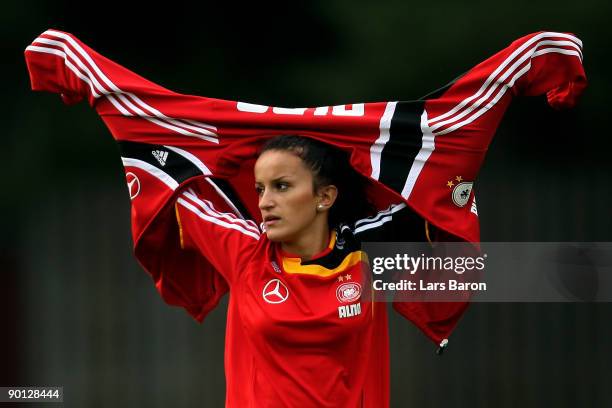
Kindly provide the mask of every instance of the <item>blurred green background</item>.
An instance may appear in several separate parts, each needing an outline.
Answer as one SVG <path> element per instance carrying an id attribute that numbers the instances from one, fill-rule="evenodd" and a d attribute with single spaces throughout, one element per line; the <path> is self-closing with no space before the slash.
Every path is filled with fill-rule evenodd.
<path id="1" fill-rule="evenodd" d="M 576 110 L 553 112 L 542 98 L 517 99 L 504 117 L 475 186 L 484 241 L 611 241 L 610 103 L 610 2 L 587 0 L 582 2 L 534 1 L 495 3 L 481 1 L 428 3 L 337 1 L 241 3 L 229 2 L 169 3 L 162 6 L 100 3 L 44 2 L 4 2 L 0 20 L 4 81 L 5 141 L 0 158 L 2 169 L 2 232 L 0 236 L 0 314 L 0 385 L 64 385 L 66 407 L 146 406 L 157 407 L 224 406 L 223 354 L 225 307 L 221 306 L 200 326 L 183 311 L 166 306 L 132 256 L 129 223 L 129 200 L 117 148 L 101 120 L 86 104 L 65 107 L 56 95 L 31 92 L 22 50 L 47 27 L 71 32 L 98 52 L 158 84 L 178 92 L 285 107 L 314 106 L 366 101 L 415 99 L 439 87 L 523 35 L 541 30 L 574 32 L 582 39 L 589 87 Z M 434 356 L 434 348 L 409 322 L 391 314 L 392 406 L 449 407 L 612 407 L 612 304 L 474 304 L 455 331 L 445 356 Z"/>

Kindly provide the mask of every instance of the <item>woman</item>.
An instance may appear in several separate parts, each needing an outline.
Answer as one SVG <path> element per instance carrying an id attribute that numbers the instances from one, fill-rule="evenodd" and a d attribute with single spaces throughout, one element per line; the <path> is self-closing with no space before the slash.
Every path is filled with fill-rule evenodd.
<path id="1" fill-rule="evenodd" d="M 271 140 L 263 147 L 254 167 L 255 185 L 265 233 L 260 235 L 253 224 L 241 222 L 230 214 L 223 214 L 235 229 L 214 223 L 219 218 L 206 218 L 201 210 L 207 203 L 189 188 L 178 195 L 176 210 L 183 248 L 200 252 L 214 264 L 229 284 L 230 292 L 226 345 L 227 406 L 340 407 L 383 407 L 388 405 L 389 367 L 386 307 L 362 299 L 367 275 L 362 268 L 362 253 L 359 246 L 359 236 L 352 225 L 371 210 L 364 192 L 363 180 L 351 169 L 342 153 L 320 142 L 300 136 L 282 136 Z M 403 204 L 375 228 L 362 229 L 370 234 L 383 233 L 395 219 L 402 218 L 405 224 L 410 215 Z M 412 219 L 424 239 L 424 223 L 412 215 Z M 368 218 L 360 221 L 362 227 L 368 224 Z"/>
<path id="2" fill-rule="evenodd" d="M 420 100 L 404 102 L 390 101 L 304 108 L 283 108 L 174 93 L 143 78 L 102 56 L 68 33 L 50 29 L 39 35 L 25 51 L 33 89 L 57 92 L 68 105 L 86 99 L 102 118 L 120 147 L 132 206 L 132 230 L 136 256 L 155 281 L 156 287 L 166 302 L 183 307 L 200 322 L 230 289 L 226 344 L 227 406 L 294 406 L 383 407 L 388 405 L 389 366 L 385 308 L 361 300 L 365 294 L 358 241 L 374 241 L 382 235 L 385 241 L 420 241 L 432 235 L 407 206 L 438 227 L 439 238 L 479 242 L 478 216 L 472 186 L 493 135 L 513 96 L 546 94 L 551 106 L 572 107 L 586 85 L 580 40 L 568 33 L 543 32 L 526 35 L 464 74 L 454 82 Z M 369 219 L 356 220 L 368 202 L 341 184 L 352 177 L 330 166 L 337 154 L 303 138 L 279 139 L 266 146 L 254 168 L 265 235 L 247 215 L 258 211 L 245 193 L 255 151 L 262 141 L 289 130 L 350 150 L 352 166 L 377 187 L 376 208 L 385 210 Z M 465 309 L 465 304 L 398 303 L 393 306 L 441 347 Z M 397 221 L 402 227 L 388 228 Z"/>

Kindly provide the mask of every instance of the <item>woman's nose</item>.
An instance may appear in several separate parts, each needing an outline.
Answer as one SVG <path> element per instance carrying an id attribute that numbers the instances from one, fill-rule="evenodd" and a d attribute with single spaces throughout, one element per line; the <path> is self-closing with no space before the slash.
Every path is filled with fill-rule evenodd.
<path id="1" fill-rule="evenodd" d="M 273 207 L 274 203 L 270 194 L 266 191 L 264 191 L 261 195 L 259 199 L 259 208 L 262 209 L 268 209 Z"/>

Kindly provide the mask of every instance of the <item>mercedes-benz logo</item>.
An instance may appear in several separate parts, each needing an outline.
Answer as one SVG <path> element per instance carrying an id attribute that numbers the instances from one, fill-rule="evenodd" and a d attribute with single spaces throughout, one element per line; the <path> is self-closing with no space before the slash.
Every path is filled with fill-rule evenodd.
<path id="1" fill-rule="evenodd" d="M 271 279 L 265 286 L 262 293 L 263 298 L 267 303 L 276 304 L 286 301 L 289 295 L 289 292 L 286 286 L 278 279 Z"/>
<path id="2" fill-rule="evenodd" d="M 139 194 L 140 190 L 140 182 L 138 178 L 134 173 L 130 172 L 129 172 L 127 173 L 126 174 L 126 179 L 130 196 L 132 200 Z"/>

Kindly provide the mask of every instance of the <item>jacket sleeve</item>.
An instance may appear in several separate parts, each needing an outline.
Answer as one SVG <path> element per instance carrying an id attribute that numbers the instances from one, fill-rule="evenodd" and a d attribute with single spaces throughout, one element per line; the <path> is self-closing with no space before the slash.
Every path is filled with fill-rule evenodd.
<path id="1" fill-rule="evenodd" d="M 479 229 L 476 205 L 471 186 L 476 180 L 489 146 L 504 115 L 514 97 L 545 95 L 549 105 L 556 109 L 573 107 L 587 85 L 583 64 L 582 41 L 570 33 L 538 32 L 518 39 L 502 50 L 478 64 L 445 87 L 423 98 L 424 108 L 420 120 L 420 129 L 422 133 L 422 145 L 411 168 L 402 192 L 413 209 L 434 224 L 454 235 L 471 242 L 479 242 Z M 451 199 L 459 184 L 466 187 L 467 201 Z M 540 119 L 536 117 L 525 117 L 524 126 Z M 529 149 L 529 141 L 524 141 L 525 148 Z"/>
<path id="2" fill-rule="evenodd" d="M 428 242 L 432 244 L 431 251 L 431 256 L 440 256 L 451 255 L 439 253 L 447 246 L 436 246 L 435 242 L 448 242 L 457 241 L 457 238 L 429 224 L 404 203 L 391 204 L 387 209 L 380 211 L 374 216 L 357 221 L 353 227 L 354 233 L 361 243 L 370 242 Z M 439 354 L 446 347 L 449 337 L 468 306 L 470 295 L 468 291 L 458 293 L 451 301 L 433 301 L 435 295 L 429 296 L 425 293 L 411 291 L 406 293 L 398 292 L 393 299 L 393 307 L 395 311 L 414 324 L 429 338 L 439 346 Z M 406 277 L 398 272 L 396 276 L 390 280 L 395 281 Z M 466 243 L 461 249 L 471 251 L 471 246 Z"/>
<path id="3" fill-rule="evenodd" d="M 180 246 L 184 250 L 197 252 L 203 255 L 211 264 L 225 279 L 231 287 L 236 278 L 246 269 L 246 264 L 250 258 L 260 238 L 261 233 L 257 225 L 253 221 L 240 218 L 231 212 L 225 212 L 216 207 L 212 201 L 204 198 L 208 195 L 202 193 L 202 189 L 206 187 L 204 182 L 199 187 L 195 185 L 179 192 L 175 204 L 175 210 L 179 231 Z"/>
<path id="4" fill-rule="evenodd" d="M 218 267 L 225 273 L 228 269 L 219 256 L 223 251 L 209 247 L 202 253 L 192 248 L 181 248 L 174 204 L 178 193 L 187 185 L 195 191 L 200 184 L 210 185 L 211 164 L 189 152 L 187 147 L 195 142 L 202 143 L 210 152 L 211 161 L 219 156 L 213 152 L 219 144 L 216 127 L 206 123 L 219 101 L 207 98 L 175 93 L 145 79 L 96 52 L 71 34 L 51 29 L 39 35 L 24 52 L 33 90 L 58 93 L 67 105 L 87 101 L 104 121 L 119 146 L 131 203 L 131 220 L 134 249 L 138 261 L 153 278 L 156 288 L 167 303 L 185 308 L 196 320 L 201 321 L 228 290 L 228 282 Z M 233 211 L 224 207 L 223 195 L 211 187 L 204 190 L 208 200 L 224 211 Z M 191 212 L 183 216 L 185 239 L 191 242 L 192 227 Z M 186 193 L 178 207 L 180 212 L 188 205 L 196 205 Z M 207 241 L 219 244 L 228 241 L 219 229 L 220 235 Z"/>

